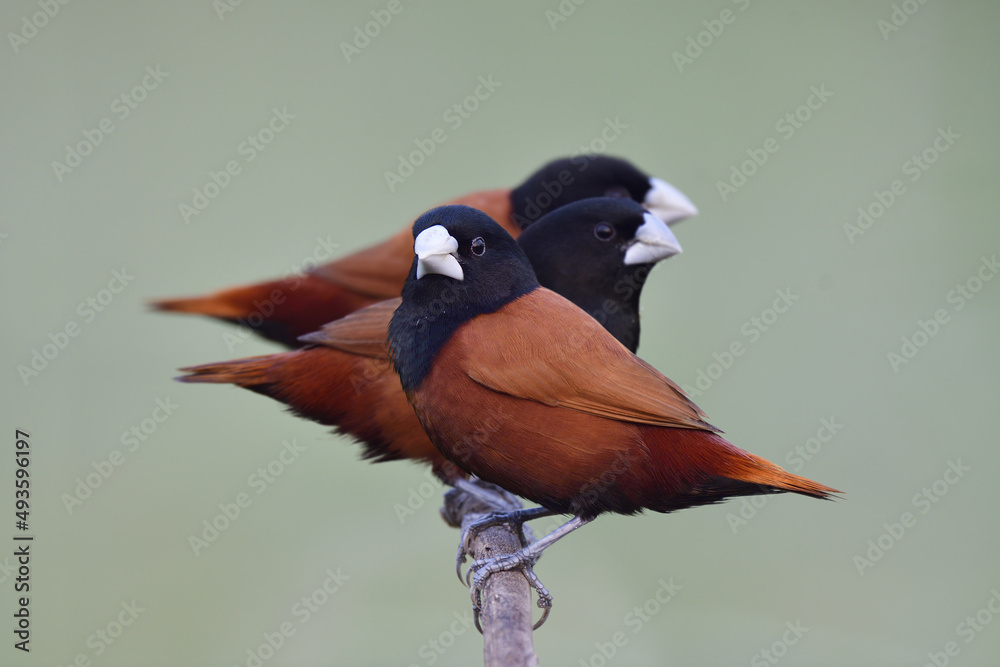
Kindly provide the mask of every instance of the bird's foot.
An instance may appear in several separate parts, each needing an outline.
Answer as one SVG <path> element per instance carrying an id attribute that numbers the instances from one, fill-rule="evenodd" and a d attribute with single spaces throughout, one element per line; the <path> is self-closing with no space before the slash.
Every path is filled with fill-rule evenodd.
<path id="1" fill-rule="evenodd" d="M 466 578 L 471 594 L 476 627 L 482 632 L 479 620 L 483 592 L 488 578 L 494 574 L 518 569 L 536 592 L 538 597 L 537 606 L 543 610 L 542 616 L 531 629 L 535 630 L 542 626 L 548 617 L 553 603 L 553 597 L 533 571 L 533 566 L 542 552 L 533 550 L 531 544 L 519 551 L 491 558 L 476 560 L 470 566 Z"/>
<path id="2" fill-rule="evenodd" d="M 500 512 L 490 514 L 470 523 L 462 529 L 456 560 L 456 573 L 460 581 L 468 582 L 461 572 L 462 566 L 465 562 L 471 546 L 472 538 L 479 532 L 487 528 L 499 525 L 509 525 L 518 527 L 518 533 L 522 547 L 527 547 L 536 541 L 532 530 L 525 523 L 530 520 L 552 514 L 543 508 L 522 509 L 518 500 L 518 508 L 512 511 Z"/>
<path id="3" fill-rule="evenodd" d="M 489 559 L 478 559 L 471 564 L 466 577 L 466 581 L 470 587 L 477 624 L 482 591 L 489 576 L 498 572 L 519 569 L 538 594 L 538 606 L 545 610 L 540 620 L 535 624 L 534 629 L 540 627 L 547 618 L 552 605 L 552 597 L 534 573 L 532 567 L 543 551 L 563 537 L 593 520 L 593 516 L 577 515 L 565 523 L 538 540 L 513 553 L 500 555 Z M 516 513 L 521 521 L 552 514 L 543 508 L 537 508 Z M 493 517 L 488 517 L 479 523 L 498 520 Z"/>

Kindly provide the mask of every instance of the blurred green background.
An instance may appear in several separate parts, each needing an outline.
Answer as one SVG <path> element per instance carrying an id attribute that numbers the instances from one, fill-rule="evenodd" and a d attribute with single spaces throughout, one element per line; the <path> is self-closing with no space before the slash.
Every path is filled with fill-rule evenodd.
<path id="1" fill-rule="evenodd" d="M 417 465 L 359 463 L 358 448 L 242 389 L 180 385 L 171 380 L 179 366 L 271 352 L 275 346 L 225 337 L 235 331 L 211 320 L 149 314 L 143 302 L 284 275 L 311 258 L 341 255 L 391 233 L 437 202 L 477 189 L 515 185 L 544 161 L 589 147 L 622 156 L 685 191 L 702 214 L 674 228 L 686 252 L 659 267 L 645 290 L 641 355 L 684 386 L 735 444 L 847 493 L 836 504 L 785 496 L 662 515 L 603 518 L 546 553 L 536 571 L 557 597 L 553 615 L 534 640 L 543 665 L 995 665 L 1000 651 L 997 415 L 1000 313 L 998 199 L 998 5 L 990 2 L 862 2 L 558 3 L 265 3 L 261 2 L 81 3 L 18 0 L 2 4 L 0 284 L 3 290 L 2 399 L 0 610 L 4 619 L 0 664 L 201 665 L 265 665 L 466 665 L 481 662 L 481 637 L 468 626 L 468 596 L 452 574 L 457 534 L 438 518 L 441 490 Z M 31 653 L 13 649 L 13 455 L 17 428 L 30 432 L 32 489 Z M 392 192 L 384 175 L 438 127 L 448 139 Z M 251 504 L 196 556 L 189 540 L 242 492 Z M 188 224 L 180 209 L 231 160 L 240 170 Z M 458 127 L 443 114 L 476 90 L 480 76 L 500 84 Z M 254 476 L 293 442 L 301 450 L 271 483 Z M 272 141 L 254 154 L 240 144 L 267 127 L 276 111 L 286 115 Z M 36 376 L 22 373 L 51 337 L 67 343 Z M 79 503 L 66 504 L 87 475 L 99 487 Z M 609 143 L 596 142 L 609 119 L 626 127 Z M 793 303 L 783 314 L 769 312 L 780 289 Z"/>

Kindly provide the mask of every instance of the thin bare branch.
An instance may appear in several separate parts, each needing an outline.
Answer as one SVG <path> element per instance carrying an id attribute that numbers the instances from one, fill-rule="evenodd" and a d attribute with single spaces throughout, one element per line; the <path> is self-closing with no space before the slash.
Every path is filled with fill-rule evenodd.
<path id="1" fill-rule="evenodd" d="M 516 570 L 494 574 L 490 577 L 484 587 L 480 620 L 484 637 L 484 667 L 517 666 L 534 667 L 539 664 L 533 648 L 532 629 L 532 589 L 523 574 Z M 523 547 L 515 528 L 508 525 L 500 525 L 487 528 L 477 533 L 470 542 L 470 556 L 474 559 L 484 559 L 519 551 Z M 491 508 L 469 494 L 453 489 L 445 494 L 442 516 L 449 525 L 462 528 L 490 513 Z"/>

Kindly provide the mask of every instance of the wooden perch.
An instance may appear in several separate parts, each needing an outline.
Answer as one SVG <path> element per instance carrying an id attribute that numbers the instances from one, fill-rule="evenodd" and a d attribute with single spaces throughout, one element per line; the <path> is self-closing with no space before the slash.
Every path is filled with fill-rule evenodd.
<path id="1" fill-rule="evenodd" d="M 536 666 L 538 661 L 533 649 L 532 626 L 532 589 L 522 572 L 515 570 L 491 575 L 485 584 L 480 613 L 480 621 L 484 638 L 484 667 L 515 666 Z M 523 548 L 516 529 L 508 525 L 497 525 L 481 531 L 471 540 L 470 555 L 473 559 L 483 559 L 516 552 Z M 490 513 L 491 509 L 475 497 L 453 488 L 445 494 L 441 515 L 450 526 L 462 528 Z"/>

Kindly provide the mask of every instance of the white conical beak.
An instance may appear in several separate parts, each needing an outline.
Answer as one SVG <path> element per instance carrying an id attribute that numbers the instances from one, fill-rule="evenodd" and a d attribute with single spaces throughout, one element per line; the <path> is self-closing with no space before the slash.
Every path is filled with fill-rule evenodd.
<path id="1" fill-rule="evenodd" d="M 428 274 L 438 274 L 447 276 L 460 281 L 464 279 L 464 273 L 457 259 L 454 255 L 458 248 L 458 241 L 450 235 L 446 228 L 440 225 L 435 225 L 426 229 L 416 236 L 414 243 L 414 251 L 418 259 L 416 277 L 419 279 Z"/>
<path id="2" fill-rule="evenodd" d="M 675 236 L 664 222 L 650 212 L 646 212 L 643 217 L 644 221 L 636 231 L 635 239 L 630 247 L 626 251 L 624 261 L 625 265 L 643 264 L 654 263 L 683 252 L 679 242 Z"/>
<path id="3" fill-rule="evenodd" d="M 655 177 L 650 179 L 651 189 L 647 192 L 643 205 L 648 210 L 658 217 L 667 225 L 698 215 L 698 210 L 686 195 L 672 185 Z"/>

